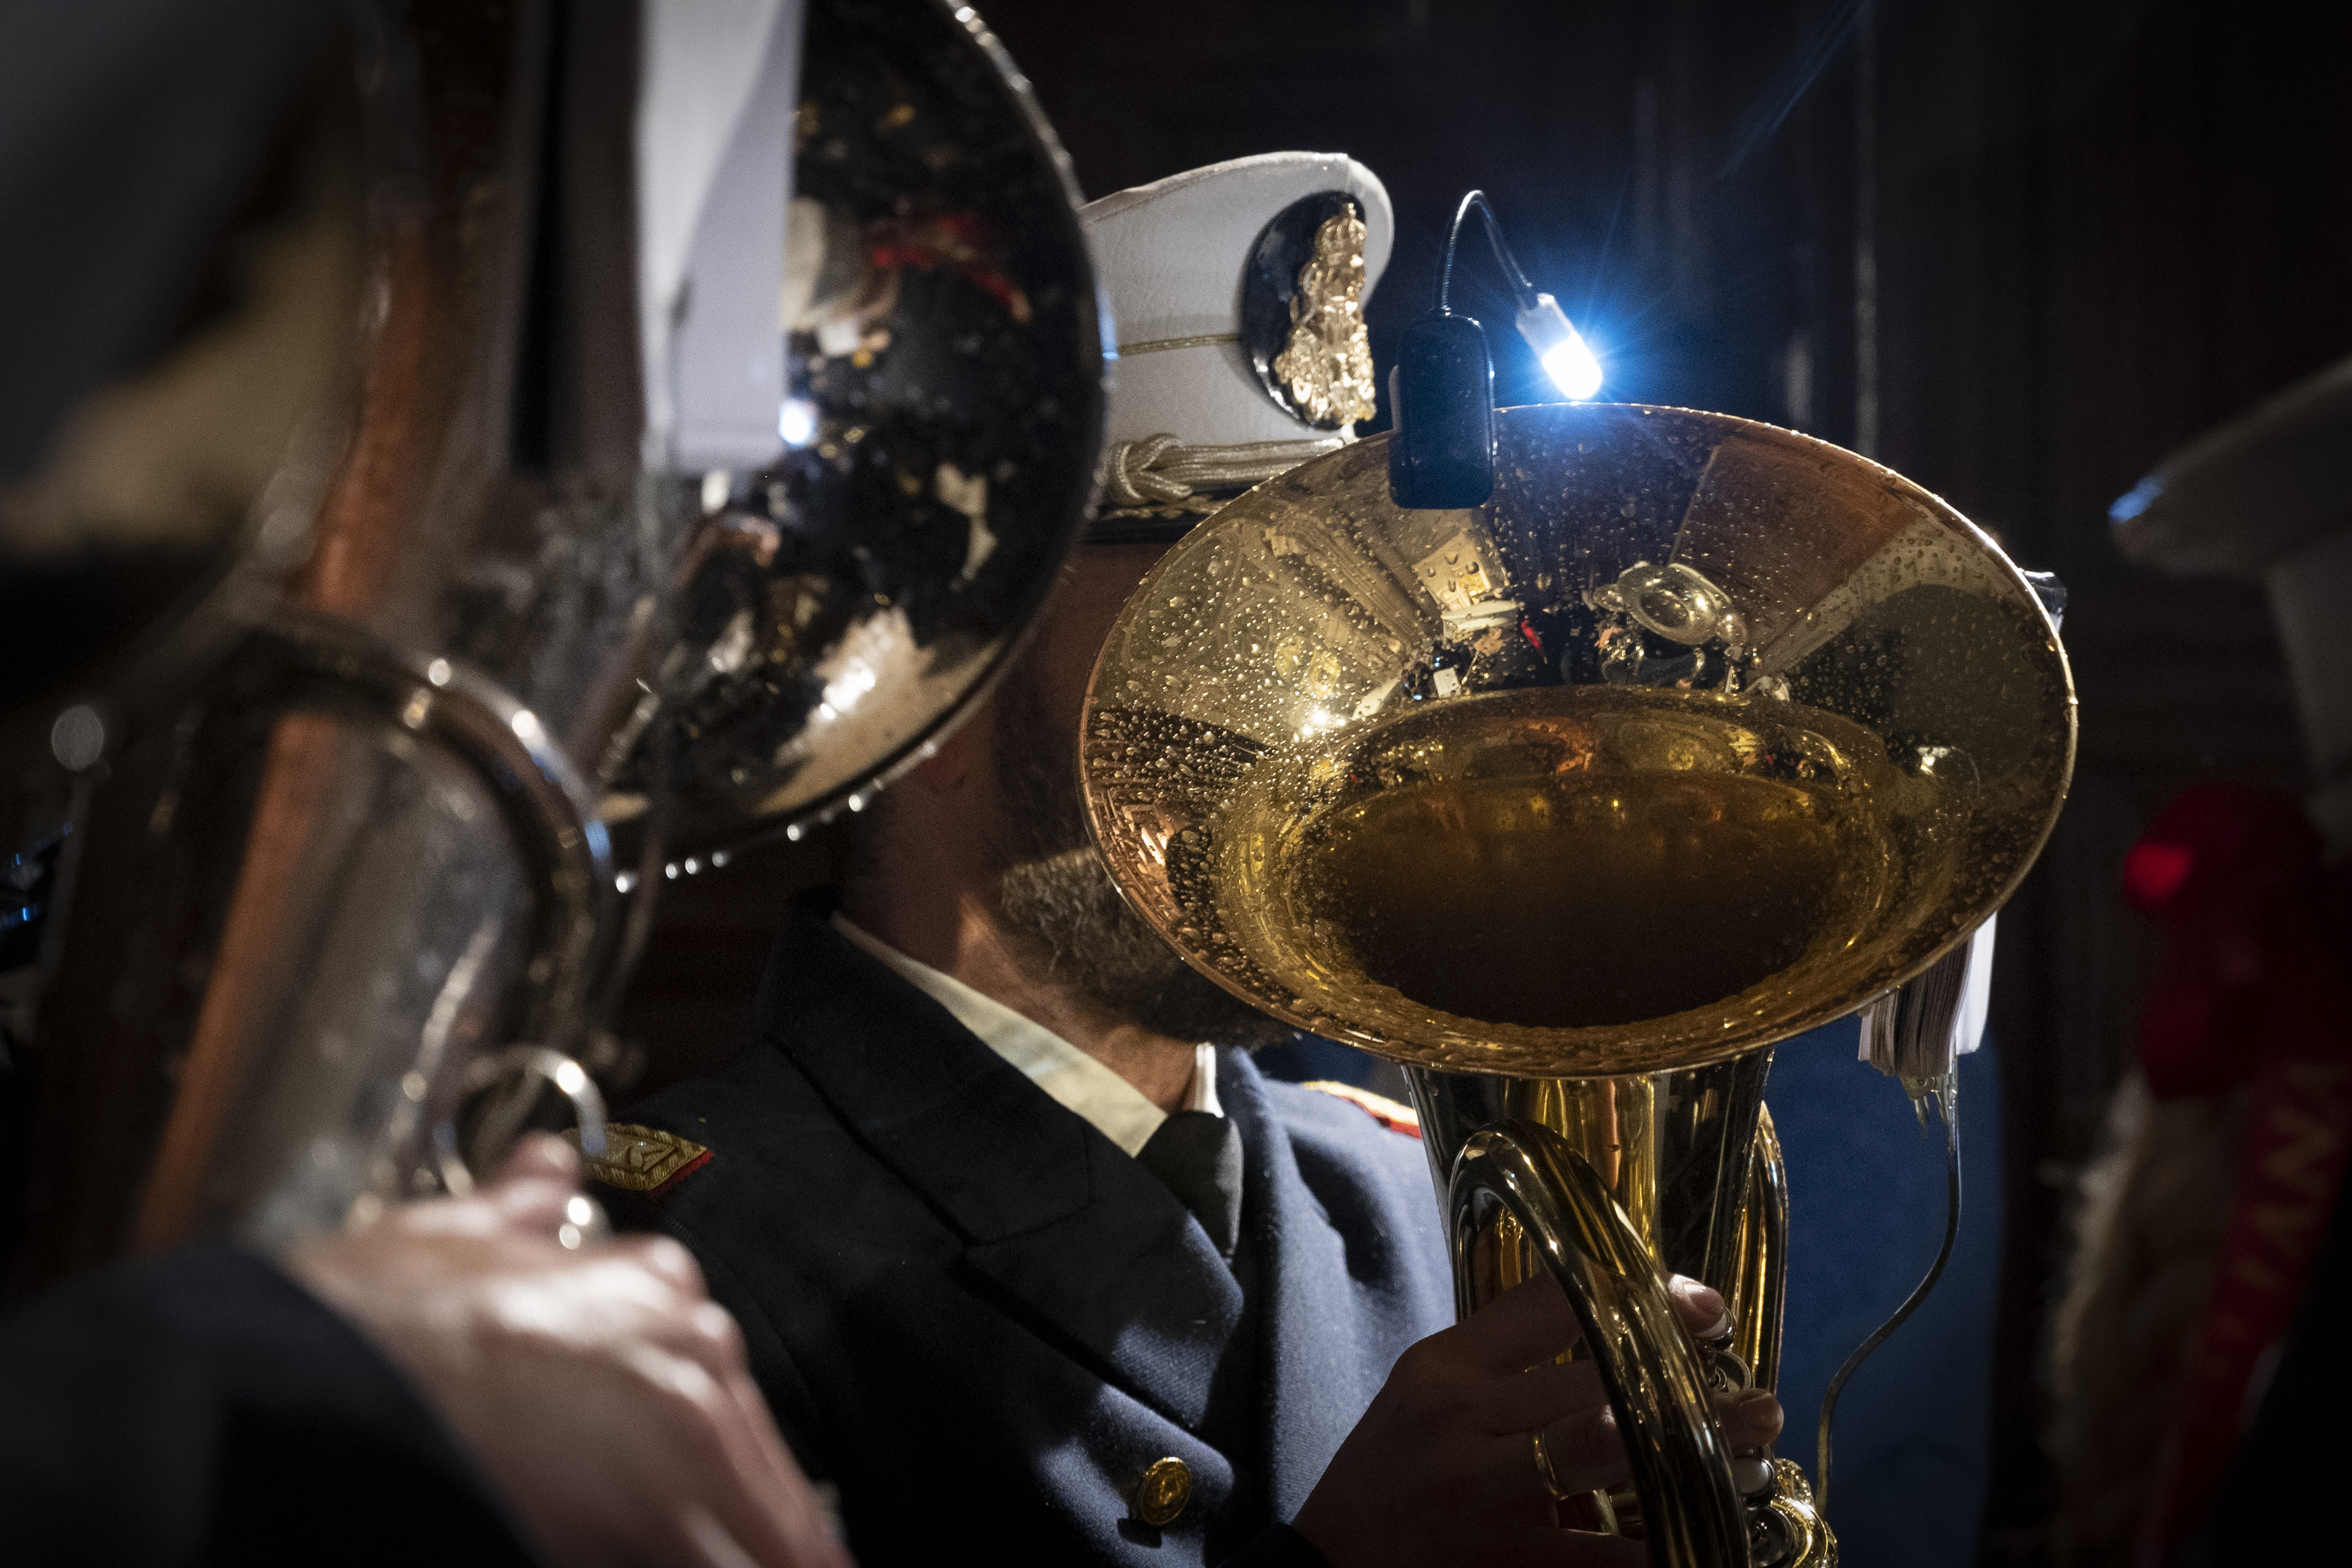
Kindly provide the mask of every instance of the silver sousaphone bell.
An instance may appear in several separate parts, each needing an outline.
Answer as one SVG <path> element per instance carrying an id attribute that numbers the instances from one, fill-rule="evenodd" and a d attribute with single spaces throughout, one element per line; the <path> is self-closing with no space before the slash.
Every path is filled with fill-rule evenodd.
<path id="1" fill-rule="evenodd" d="M 1104 390 L 1100 310 L 1066 161 L 1019 76 L 972 13 L 935 0 L 790 0 L 718 11 L 683 0 L 598 9 L 424 3 L 320 20 L 314 77 L 287 88 L 285 208 L 240 241 L 252 277 L 243 307 L 76 425 L 46 470 L 7 495 L 6 566 L 59 584 L 162 585 L 55 686 L 27 692 L 11 757 L 45 756 L 60 710 L 100 742 L 56 747 L 71 826 L 38 1005 L 47 1100 L 18 1287 L 191 1236 L 226 1235 L 273 1247 L 465 1179 L 466 1165 L 495 1155 L 544 1079 L 575 1100 L 592 1152 L 599 1136 L 593 1079 L 618 1058 L 604 1021 L 666 867 L 824 812 L 922 751 L 1005 661 L 1082 522 L 1093 489 Z M 183 438 L 204 482 L 107 512 Z M 213 395 L 173 401 L 194 365 Z"/>

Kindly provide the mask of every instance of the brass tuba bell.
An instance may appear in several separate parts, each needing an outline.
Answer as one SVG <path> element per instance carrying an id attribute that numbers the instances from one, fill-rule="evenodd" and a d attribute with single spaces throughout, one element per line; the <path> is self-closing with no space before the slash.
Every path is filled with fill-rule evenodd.
<path id="1" fill-rule="evenodd" d="M 1826 1563 L 1836 1552 L 1792 1463 L 1734 1466 L 1708 1410 L 1709 1384 L 1775 1383 L 1787 1242 L 1782 1172 L 1762 1093 L 1773 1044 L 1882 998 L 1958 948 L 2016 889 L 2055 823 L 2074 763 L 2075 700 L 2055 629 L 2026 580 L 1988 536 L 1937 498 L 1871 462 L 1804 436 L 1720 415 L 1635 405 L 1561 405 L 1501 410 L 1493 497 L 1471 510 L 1403 510 L 1391 500 L 1385 437 L 1362 441 L 1257 487 L 1174 546 L 1127 605 L 1096 668 L 1084 721 L 1081 771 L 1093 831 L 1124 894 L 1196 968 L 1269 1014 L 1406 1066 L 1450 1233 L 1461 1312 L 1544 1267 L 1558 1276 L 1581 1319 L 1632 1458 L 1643 1529 L 1660 1564 Z M 1671 1318 L 1660 1268 L 1694 1275 L 1724 1293 L 1737 1324 L 1729 1342 L 1695 1349 Z"/>

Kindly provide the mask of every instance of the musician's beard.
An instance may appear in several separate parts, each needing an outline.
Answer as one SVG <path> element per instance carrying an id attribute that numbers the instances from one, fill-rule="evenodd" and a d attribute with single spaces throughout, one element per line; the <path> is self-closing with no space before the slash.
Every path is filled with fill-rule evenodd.
<path id="1" fill-rule="evenodd" d="M 1289 1039 L 1295 1031 L 1234 996 L 1192 968 L 1120 896 L 1087 832 L 1077 783 L 1075 737 L 1052 722 L 1036 696 L 1042 682 L 1020 680 L 1018 672 L 1000 689 L 992 761 L 1009 824 L 999 889 L 1000 911 L 1005 924 L 1053 982 L 1071 988 L 1084 1003 L 1118 1020 L 1174 1037 L 1254 1049 Z"/>

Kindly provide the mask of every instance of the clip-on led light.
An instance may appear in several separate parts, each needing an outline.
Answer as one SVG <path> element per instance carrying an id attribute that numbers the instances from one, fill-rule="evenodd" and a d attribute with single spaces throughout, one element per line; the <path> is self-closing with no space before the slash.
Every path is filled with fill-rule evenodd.
<path id="1" fill-rule="evenodd" d="M 1475 208 L 1484 219 L 1493 250 L 1511 286 L 1516 302 L 1515 324 L 1559 390 L 1570 400 L 1587 400 L 1600 390 L 1601 367 L 1551 294 L 1536 290 L 1510 251 L 1483 190 L 1465 195 L 1449 228 L 1434 310 L 1404 329 L 1390 383 L 1393 426 L 1389 455 L 1391 493 L 1399 507 L 1453 510 L 1481 505 L 1491 495 L 1496 448 L 1492 361 L 1480 322 L 1450 310 L 1450 277 L 1463 224 Z"/>

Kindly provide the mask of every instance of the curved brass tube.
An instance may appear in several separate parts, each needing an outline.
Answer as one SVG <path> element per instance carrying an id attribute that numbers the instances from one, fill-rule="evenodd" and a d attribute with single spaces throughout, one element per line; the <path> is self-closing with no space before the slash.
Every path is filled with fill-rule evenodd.
<path id="1" fill-rule="evenodd" d="M 1733 1288 L 1725 1291 L 1738 1324 L 1734 1348 L 1750 1370 L 1753 1386 L 1777 1391 L 1787 1276 L 1787 1179 L 1785 1164 L 1769 1108 L 1759 1105 L 1754 1154 L 1748 1169 L 1746 1203 L 1738 1212 Z"/>
<path id="2" fill-rule="evenodd" d="M 1731 1476 L 1729 1456 L 1709 1408 L 1706 1381 L 1694 1349 L 1676 1321 L 1654 1260 L 1593 1169 L 1556 1134 L 1537 1124 L 1512 1119 L 1471 1135 L 1454 1163 L 1449 1189 L 1449 1228 L 1458 1294 L 1467 1295 L 1466 1254 L 1497 1205 L 1512 1215 L 1563 1289 L 1576 1312 L 1612 1405 L 1642 1500 L 1653 1563 L 1660 1568 L 1744 1568 L 1750 1562 L 1743 1507 Z M 1475 1303 L 1457 1302 L 1465 1316 Z"/>

